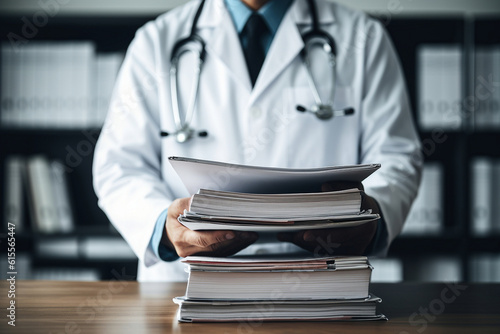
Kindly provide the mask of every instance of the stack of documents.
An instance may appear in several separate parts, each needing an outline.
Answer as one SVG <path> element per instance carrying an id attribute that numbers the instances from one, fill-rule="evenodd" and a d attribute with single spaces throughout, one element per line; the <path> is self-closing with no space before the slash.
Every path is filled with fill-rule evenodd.
<path id="1" fill-rule="evenodd" d="M 179 306 L 178 320 L 184 322 L 352 320 L 372 320 L 385 319 L 384 315 L 376 315 L 376 305 L 381 299 L 368 294 L 372 268 L 364 256 L 310 257 L 232 257 L 228 258 L 188 257 L 182 261 L 189 266 L 189 280 L 185 296 L 173 299 Z M 189 192 L 193 195 L 188 210 L 178 217 L 180 223 L 193 230 L 235 230 L 261 232 L 285 232 L 303 230 L 355 226 L 379 219 L 379 215 L 362 210 L 362 192 L 358 188 L 337 191 L 321 192 L 323 184 L 334 182 L 361 182 L 381 166 L 377 164 L 306 169 L 295 169 L 256 167 L 176 157 L 169 157 L 170 162 Z"/>
<path id="2" fill-rule="evenodd" d="M 263 194 L 253 194 L 217 191 L 202 189 L 193 196 L 191 202 L 189 210 L 178 218 L 179 222 L 192 230 L 227 230 L 276 232 L 277 231 L 294 231 L 306 229 L 316 229 L 355 226 L 378 219 L 380 215 L 372 214 L 368 211 L 360 211 L 361 205 L 361 192 L 357 189 L 317 193 Z"/>
<path id="3" fill-rule="evenodd" d="M 376 315 L 376 305 L 382 300 L 369 294 L 369 285 L 372 269 L 365 256 L 354 257 L 284 258 L 256 257 L 250 258 L 240 257 L 228 258 L 188 257 L 182 261 L 188 265 L 190 274 L 185 296 L 173 299 L 179 306 L 178 320 L 182 322 L 211 322 L 256 320 L 264 321 L 341 320 L 372 320 L 385 319 L 384 315 Z"/>
<path id="4" fill-rule="evenodd" d="M 290 231 L 355 226 L 378 219 L 380 215 L 361 210 L 362 193 L 358 188 L 339 191 L 320 192 L 323 184 L 330 182 L 360 182 L 380 167 L 379 164 L 330 167 L 307 169 L 290 169 L 247 166 L 177 157 L 169 157 L 170 162 L 190 192 L 194 193 L 188 210 L 178 218 L 179 222 L 192 230 L 232 230 L 264 232 Z"/>

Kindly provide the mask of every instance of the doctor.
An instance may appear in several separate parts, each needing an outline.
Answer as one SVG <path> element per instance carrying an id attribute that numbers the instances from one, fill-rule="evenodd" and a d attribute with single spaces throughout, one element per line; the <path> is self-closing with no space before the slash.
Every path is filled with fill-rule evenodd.
<path id="1" fill-rule="evenodd" d="M 370 253 L 383 255 L 400 231 L 418 188 L 421 165 L 419 141 L 412 123 L 408 98 L 400 65 L 390 41 L 380 24 L 364 14 L 324 0 L 310 2 L 305 0 L 206 0 L 203 6 L 196 0 L 170 11 L 139 29 L 128 51 L 117 81 L 108 115 L 96 148 L 94 163 L 94 185 L 100 205 L 139 258 L 139 281 L 185 280 L 187 276 L 177 258 L 193 254 L 228 255 L 243 249 L 246 253 L 289 252 L 299 247 L 314 251 L 321 249 L 330 254 Z M 342 230 L 310 231 L 280 237 L 280 242 L 258 244 L 256 234 L 226 231 L 198 232 L 188 230 L 176 221 L 178 214 L 188 207 L 189 195 L 166 159 L 171 155 L 252 165 L 299 168 L 381 162 L 382 168 L 365 181 L 363 206 L 381 213 L 380 223 Z M 189 51 L 183 54 L 178 63 L 176 77 L 171 75 L 173 50 L 177 42 L 194 33 L 204 42 L 206 51 L 201 71 L 197 72 L 198 59 Z M 312 48 L 307 56 L 311 61 L 307 67 L 301 54 L 306 42 L 303 35 L 312 29 L 316 20 L 320 29 L 333 38 L 334 68 L 327 48 Z M 297 112 L 323 104 L 337 110 L 334 117 L 326 119 L 316 112 Z M 344 185 L 326 184 L 324 190 L 338 189 Z"/>

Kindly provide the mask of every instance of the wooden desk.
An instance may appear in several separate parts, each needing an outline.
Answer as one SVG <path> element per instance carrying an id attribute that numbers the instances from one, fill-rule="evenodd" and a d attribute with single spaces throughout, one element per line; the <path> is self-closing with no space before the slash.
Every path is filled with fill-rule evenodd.
<path id="1" fill-rule="evenodd" d="M 70 333 L 74 334 L 97 333 L 133 333 L 137 334 L 156 333 L 215 333 L 219 334 L 290 333 L 391 333 L 399 334 L 440 333 L 500 333 L 500 285 L 491 284 L 458 286 L 441 284 L 372 284 L 371 291 L 384 299 L 378 309 L 389 317 L 389 322 L 340 323 L 336 322 L 326 322 L 294 323 L 290 322 L 270 323 L 179 324 L 175 319 L 177 307 L 171 300 L 174 296 L 183 295 L 186 286 L 182 283 L 166 284 L 157 283 L 117 282 L 65 282 L 43 281 L 17 281 L 16 286 L 16 328 L 7 325 L 6 308 L 8 287 L 3 281 L 0 285 L 1 304 L 0 333 Z"/>

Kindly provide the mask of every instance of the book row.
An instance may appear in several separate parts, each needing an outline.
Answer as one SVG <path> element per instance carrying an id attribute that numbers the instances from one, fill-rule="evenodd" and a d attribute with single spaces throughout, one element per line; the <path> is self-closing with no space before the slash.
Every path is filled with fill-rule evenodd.
<path id="1" fill-rule="evenodd" d="M 473 74 L 474 93 L 463 94 L 469 87 L 469 79 L 465 77 L 463 48 L 459 45 L 421 45 L 417 51 L 417 109 L 419 126 L 423 130 L 431 131 L 437 128 L 452 130 L 460 130 L 465 123 L 474 125 L 477 130 L 500 129 L 500 45 L 486 46 L 477 47 L 475 51 L 475 58 Z"/>
<path id="2" fill-rule="evenodd" d="M 477 157 L 470 162 L 470 231 L 473 236 L 480 237 L 500 234 L 500 209 L 498 205 L 500 201 L 500 160 L 488 157 Z M 419 192 L 412 206 L 402 231 L 402 235 L 433 236 L 438 236 L 444 233 L 444 170 L 442 164 L 435 162 L 425 164 L 423 171 Z"/>
<path id="3" fill-rule="evenodd" d="M 105 117 L 118 71 L 123 59 L 123 53 L 97 53 L 95 44 L 89 41 L 31 41 L 18 50 L 13 48 L 7 43 L 1 44 L 1 114 L 1 123 L 3 127 L 40 128 L 86 128 L 101 127 Z"/>
<path id="4" fill-rule="evenodd" d="M 95 45 L 90 41 L 32 41 L 18 50 L 12 49 L 10 45 L 5 43 L 1 45 L 1 125 L 8 127 L 67 128 L 101 127 L 105 117 L 116 77 L 123 58 L 123 53 L 97 53 Z M 475 52 L 474 81 L 474 94 L 464 95 L 465 87 L 464 54 L 460 45 L 447 44 L 429 45 L 424 44 L 417 49 L 417 109 L 419 126 L 423 130 L 432 130 L 437 127 L 449 130 L 459 130 L 465 122 L 475 124 L 476 130 L 488 130 L 500 128 L 500 49 L 500 45 L 477 47 Z"/>
<path id="5" fill-rule="evenodd" d="M 75 225 L 70 194 L 65 167 L 61 162 L 49 159 L 41 154 L 27 157 L 15 156 L 8 156 L 5 162 L 4 217 L 4 223 L 6 227 L 8 222 L 15 224 L 17 233 L 28 232 L 26 212 L 30 213 L 31 228 L 34 232 L 47 234 L 54 233 L 68 233 L 74 231 Z"/>

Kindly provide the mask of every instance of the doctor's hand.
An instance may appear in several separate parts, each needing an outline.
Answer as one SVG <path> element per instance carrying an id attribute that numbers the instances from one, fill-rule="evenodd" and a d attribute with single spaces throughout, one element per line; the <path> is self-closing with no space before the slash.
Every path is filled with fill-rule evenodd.
<path id="1" fill-rule="evenodd" d="M 375 235 L 377 228 L 378 221 L 374 221 L 353 227 L 326 229 L 310 230 L 301 231 L 293 233 L 278 233 L 278 240 L 285 242 L 291 242 L 306 250 L 313 252 L 315 256 L 346 255 L 362 255 L 367 249 Z M 352 183 L 327 183 L 322 186 L 322 191 L 332 191 L 356 188 L 362 190 L 364 189 L 361 183 Z M 362 192 L 362 204 L 361 209 L 366 210 L 371 209 L 372 213 L 376 213 L 380 214 L 380 209 L 375 199 Z"/>
<path id="2" fill-rule="evenodd" d="M 232 255 L 245 248 L 256 241 L 258 237 L 257 233 L 250 232 L 228 231 L 194 231 L 189 229 L 177 221 L 178 216 L 183 213 L 185 209 L 189 209 L 190 198 L 182 198 L 174 200 L 168 209 L 165 230 L 162 237 L 162 243 L 172 250 L 175 250 L 180 257 L 184 257 L 192 255 L 221 256 L 227 256 Z"/>

